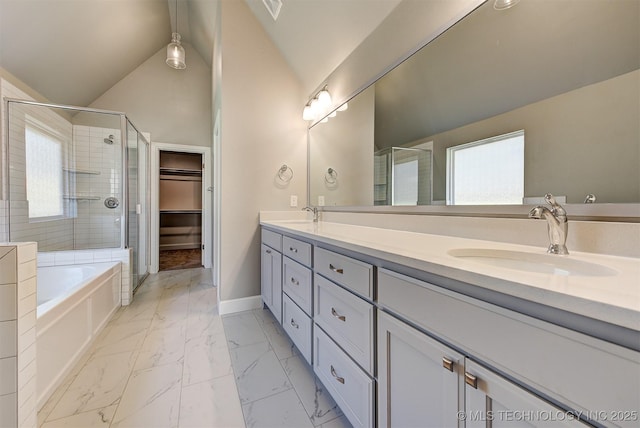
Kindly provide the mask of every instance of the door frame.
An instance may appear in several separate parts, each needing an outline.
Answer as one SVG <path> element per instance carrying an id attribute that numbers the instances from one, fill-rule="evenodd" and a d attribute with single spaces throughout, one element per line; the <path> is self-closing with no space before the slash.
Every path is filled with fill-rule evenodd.
<path id="1" fill-rule="evenodd" d="M 212 172 L 211 151 L 210 147 L 168 143 L 152 142 L 150 155 L 151 161 L 150 173 L 151 213 L 151 226 L 150 230 L 151 240 L 150 249 L 151 255 L 150 273 L 157 273 L 159 268 L 159 165 L 160 151 L 167 151 L 202 154 L 204 167 L 202 173 L 202 215 L 201 234 L 204 247 L 202 254 L 202 263 L 205 268 L 212 268 L 212 250 L 213 246 L 211 200 L 212 202 Z"/>

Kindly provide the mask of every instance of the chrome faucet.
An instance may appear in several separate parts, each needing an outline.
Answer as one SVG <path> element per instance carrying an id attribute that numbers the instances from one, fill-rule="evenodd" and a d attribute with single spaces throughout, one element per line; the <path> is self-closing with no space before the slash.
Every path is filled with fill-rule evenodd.
<path id="1" fill-rule="evenodd" d="M 548 232 L 550 243 L 547 252 L 551 254 L 568 255 L 569 253 L 565 244 L 568 232 L 568 225 L 566 211 L 555 199 L 551 194 L 547 193 L 544 197 L 545 201 L 551 205 L 551 209 L 545 206 L 540 205 L 533 208 L 528 215 L 529 218 L 539 219 L 544 217 L 547 220 Z"/>
<path id="2" fill-rule="evenodd" d="M 317 207 L 304 206 L 306 207 L 302 208 L 303 211 L 308 211 L 313 213 L 313 222 L 316 223 L 318 222 L 319 218 L 319 212 Z"/>

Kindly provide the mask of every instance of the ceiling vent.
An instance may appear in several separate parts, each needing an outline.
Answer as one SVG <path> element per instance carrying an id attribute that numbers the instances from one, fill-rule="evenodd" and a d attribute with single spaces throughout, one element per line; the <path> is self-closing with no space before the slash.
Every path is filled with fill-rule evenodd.
<path id="1" fill-rule="evenodd" d="M 273 17 L 274 21 L 278 19 L 277 18 L 281 9 L 282 5 L 282 0 L 262 0 L 264 5 L 271 15 Z"/>

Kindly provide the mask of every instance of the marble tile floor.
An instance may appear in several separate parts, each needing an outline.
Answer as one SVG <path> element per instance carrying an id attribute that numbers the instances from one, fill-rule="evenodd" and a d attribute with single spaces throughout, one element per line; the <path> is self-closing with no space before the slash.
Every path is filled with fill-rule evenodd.
<path id="1" fill-rule="evenodd" d="M 211 269 L 198 268 L 162 272 L 149 276 L 137 292 L 132 305 L 119 309 L 80 361 L 39 412 L 38 419 L 40 428 L 69 427 L 87 428 L 100 427 L 134 427 L 147 428 L 170 427 L 188 428 L 241 427 L 309 427 L 335 428 L 351 426 L 268 310 L 249 311 L 220 317 L 217 308 L 217 290 L 212 284 Z"/>

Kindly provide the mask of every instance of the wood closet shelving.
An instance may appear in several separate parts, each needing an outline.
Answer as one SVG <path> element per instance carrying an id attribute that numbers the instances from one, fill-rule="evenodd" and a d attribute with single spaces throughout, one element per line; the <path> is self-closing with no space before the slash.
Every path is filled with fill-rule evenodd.
<path id="1" fill-rule="evenodd" d="M 160 230 L 159 245 L 159 250 L 190 249 L 201 248 L 202 202 L 202 156 L 198 154 L 161 151 L 160 155 L 159 178 L 160 176 L 159 191 Z"/>

